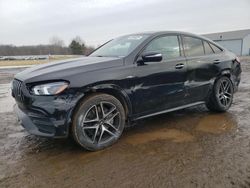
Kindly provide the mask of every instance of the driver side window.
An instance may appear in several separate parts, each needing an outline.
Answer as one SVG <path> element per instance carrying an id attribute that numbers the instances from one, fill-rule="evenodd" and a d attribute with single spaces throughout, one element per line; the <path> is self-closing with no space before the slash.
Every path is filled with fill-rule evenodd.
<path id="1" fill-rule="evenodd" d="M 144 53 L 152 53 L 150 52 L 157 53 L 161 53 L 163 58 L 163 61 L 180 57 L 180 50 L 178 38 L 177 36 L 163 36 L 165 37 L 160 37 L 155 39 L 151 41 L 144 51 Z"/>

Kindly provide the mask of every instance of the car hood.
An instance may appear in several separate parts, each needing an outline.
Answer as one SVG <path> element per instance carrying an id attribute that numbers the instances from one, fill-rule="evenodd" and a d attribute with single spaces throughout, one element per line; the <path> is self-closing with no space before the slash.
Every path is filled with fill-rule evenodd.
<path id="1" fill-rule="evenodd" d="M 34 82 L 47 80 L 66 79 L 71 76 L 74 75 L 97 70 L 109 68 L 123 65 L 123 60 L 122 58 L 110 57 L 83 57 L 81 58 L 73 59 L 55 62 L 39 65 L 27 69 L 15 75 L 15 78 L 19 80 L 24 81 L 27 83 L 30 82 Z"/>

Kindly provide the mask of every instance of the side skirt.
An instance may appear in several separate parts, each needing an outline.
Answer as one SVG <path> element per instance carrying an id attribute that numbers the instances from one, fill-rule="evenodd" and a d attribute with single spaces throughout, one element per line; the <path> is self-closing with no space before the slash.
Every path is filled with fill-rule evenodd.
<path id="1" fill-rule="evenodd" d="M 158 115 L 169 112 L 175 111 L 186 108 L 202 104 L 206 103 L 203 101 L 199 101 L 201 102 L 197 102 L 181 106 L 165 110 L 161 111 L 146 115 L 135 118 L 134 120 L 144 119 L 145 118 L 153 116 Z"/>

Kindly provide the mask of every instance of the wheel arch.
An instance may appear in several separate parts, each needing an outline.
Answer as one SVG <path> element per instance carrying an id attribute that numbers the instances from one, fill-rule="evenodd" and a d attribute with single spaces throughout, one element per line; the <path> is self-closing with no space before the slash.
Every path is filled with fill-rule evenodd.
<path id="1" fill-rule="evenodd" d="M 229 69 L 225 69 L 221 71 L 219 77 L 223 76 L 227 76 L 229 79 L 230 77 L 230 79 L 232 82 L 231 78 L 231 74 L 232 74 L 230 69 L 228 68 Z"/>
<path id="2" fill-rule="evenodd" d="M 232 73 L 232 70 L 229 68 L 222 70 L 219 75 L 215 80 L 215 81 L 221 77 L 224 76 L 228 77 L 231 82 L 233 85 L 234 87 L 234 81 Z"/>
<path id="3" fill-rule="evenodd" d="M 73 116 L 75 113 L 75 112 L 81 103 L 89 97 L 90 97 L 95 94 L 99 94 L 103 93 L 104 94 L 108 94 L 113 96 L 119 100 L 123 106 L 125 111 L 126 117 L 127 120 L 132 112 L 132 107 L 131 102 L 128 95 L 127 94 L 120 86 L 113 84 L 97 84 L 99 85 L 94 85 L 86 87 L 80 91 L 84 94 L 77 100 L 76 104 L 72 110 L 71 109 L 70 117 L 70 121 L 72 121 Z"/>
<path id="4" fill-rule="evenodd" d="M 211 93 L 217 80 L 224 76 L 228 77 L 232 83 L 233 84 L 231 69 L 230 68 L 226 68 L 226 69 L 221 70 L 216 77 L 215 77 L 211 80 L 209 90 L 207 95 L 205 99 L 207 101 L 209 96 Z"/>
<path id="5" fill-rule="evenodd" d="M 221 71 L 220 72 L 217 76 L 218 77 L 215 77 L 210 88 L 209 94 L 211 91 L 212 91 L 217 80 L 224 76 L 226 76 L 228 79 L 229 77 L 229 79 L 233 85 L 234 87 L 234 82 L 232 76 L 233 76 L 230 68 L 226 68 L 228 69 L 224 69 Z M 234 89 L 235 91 L 235 88 Z"/>

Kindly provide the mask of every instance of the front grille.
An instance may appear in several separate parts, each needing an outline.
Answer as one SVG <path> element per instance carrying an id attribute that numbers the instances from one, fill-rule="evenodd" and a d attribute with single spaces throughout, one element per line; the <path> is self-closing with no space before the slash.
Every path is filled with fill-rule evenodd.
<path id="1" fill-rule="evenodd" d="M 24 96 L 22 90 L 22 82 L 18 80 L 14 79 L 12 85 L 12 94 L 15 99 L 20 102 L 24 102 Z"/>

